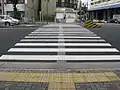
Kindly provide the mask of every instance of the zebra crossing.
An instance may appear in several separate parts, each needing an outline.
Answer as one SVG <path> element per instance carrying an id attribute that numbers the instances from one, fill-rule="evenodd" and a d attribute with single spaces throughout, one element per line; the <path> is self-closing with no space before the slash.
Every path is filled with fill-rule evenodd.
<path id="1" fill-rule="evenodd" d="M 19 62 L 19 61 L 26 62 L 31 62 L 29 61 L 36 62 L 43 62 L 47 63 L 48 62 L 52 62 L 57 63 L 55 62 L 63 61 L 67 63 L 80 62 L 108 62 L 106 61 L 111 62 L 119 61 L 120 59 L 119 51 L 110 44 L 108 43 L 103 39 L 87 29 L 83 28 L 82 27 L 77 25 L 63 24 L 50 24 L 52 25 L 47 25 L 32 32 L 26 36 L 17 43 L 13 46 L 15 47 L 10 48 L 6 54 L 1 56 L 0 59 L 1 61 L 12 62 L 12 61 Z"/>

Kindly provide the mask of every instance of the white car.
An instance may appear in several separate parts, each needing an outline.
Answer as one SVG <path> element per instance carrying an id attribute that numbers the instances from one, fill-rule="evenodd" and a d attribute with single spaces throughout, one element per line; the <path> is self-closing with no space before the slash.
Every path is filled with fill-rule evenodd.
<path id="1" fill-rule="evenodd" d="M 21 24 L 20 23 L 20 20 L 13 18 L 9 16 L 7 17 L 11 18 L 12 21 L 17 25 Z"/>
<path id="2" fill-rule="evenodd" d="M 93 22 L 96 23 L 100 22 L 98 21 L 100 20 L 95 20 L 94 18 Z"/>
<path id="3" fill-rule="evenodd" d="M 3 25 L 7 26 L 11 26 L 19 24 L 21 22 L 18 20 L 13 18 L 8 15 L 0 15 L 0 25 L 5 26 Z"/>
<path id="4" fill-rule="evenodd" d="M 100 20 L 101 23 L 106 23 L 108 22 L 104 20 Z"/>

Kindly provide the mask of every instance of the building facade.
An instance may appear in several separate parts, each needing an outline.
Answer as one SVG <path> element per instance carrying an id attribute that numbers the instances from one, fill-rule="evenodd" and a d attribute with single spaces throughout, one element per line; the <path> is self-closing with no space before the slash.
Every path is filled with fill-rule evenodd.
<path id="1" fill-rule="evenodd" d="M 77 3 L 78 0 L 49 0 L 48 5 L 48 13 L 49 17 L 55 18 L 56 14 L 56 13 L 61 12 L 65 12 L 67 8 L 68 11 L 68 9 L 72 9 L 76 10 L 77 8 L 78 1 Z M 47 15 L 47 4 L 46 0 L 41 0 L 41 12 L 43 17 Z"/>
<path id="2" fill-rule="evenodd" d="M 25 0 L 25 8 L 24 13 L 25 11 L 25 17 L 27 17 L 29 21 L 32 21 L 34 19 L 35 20 L 39 20 L 39 13 L 41 10 L 41 1 L 43 0 Z"/>
<path id="3" fill-rule="evenodd" d="M 77 9 L 77 0 L 48 0 L 49 1 L 47 4 L 47 0 L 20 0 L 19 1 L 18 5 L 17 3 L 17 8 L 21 15 L 21 17 L 24 16 L 28 18 L 30 20 L 34 18 L 35 20 L 39 20 L 42 16 L 42 18 L 47 16 L 48 13 L 49 17 L 54 17 L 56 15 L 57 9 L 58 8 L 66 8 Z M 11 16 L 13 16 L 13 6 L 11 2 L 9 1 L 11 0 L 0 0 L 0 14 L 4 14 L 8 15 L 7 14 Z"/>
<path id="4" fill-rule="evenodd" d="M 108 20 L 112 19 L 114 14 L 120 14 L 120 0 L 91 0 L 91 5 L 88 11 L 89 11 L 89 17 L 90 19 L 103 20 Z"/>
<path id="5" fill-rule="evenodd" d="M 75 22 L 77 16 L 77 12 L 78 0 L 57 0 L 56 3 L 56 21 L 59 22 L 64 22 L 68 23 Z M 65 22 L 64 20 L 65 17 Z"/>
<path id="6" fill-rule="evenodd" d="M 21 16 L 20 15 L 21 19 L 23 17 L 27 17 L 28 19 L 32 19 L 34 17 L 36 19 L 38 19 L 38 13 L 39 15 L 38 11 L 40 11 L 40 6 L 39 8 L 40 2 L 40 0 L 18 0 L 17 8 Z M 13 10 L 13 5 L 11 1 L 9 0 L 0 0 L 0 15 L 8 15 L 13 16 L 14 15 Z"/>
<path id="7" fill-rule="evenodd" d="M 47 14 L 50 20 L 52 18 L 53 19 L 55 15 L 56 9 L 56 0 L 48 0 L 48 3 L 47 0 L 41 0 L 41 13 L 43 20 L 46 20 L 47 18 Z"/>
<path id="8" fill-rule="evenodd" d="M 77 9 L 78 0 L 56 0 L 56 7 L 59 8 L 57 7 L 61 8 L 65 8 L 63 7 L 68 8 Z"/>
<path id="9" fill-rule="evenodd" d="M 13 6 L 11 2 L 9 1 L 11 0 L 0 0 L 0 14 L 3 14 L 13 16 Z M 20 12 L 21 16 L 23 16 L 25 12 L 25 0 L 19 0 L 17 6 L 18 11 Z"/>

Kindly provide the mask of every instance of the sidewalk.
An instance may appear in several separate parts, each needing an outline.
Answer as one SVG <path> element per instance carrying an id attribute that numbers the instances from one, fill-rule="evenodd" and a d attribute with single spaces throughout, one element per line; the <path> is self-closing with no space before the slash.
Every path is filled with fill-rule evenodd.
<path id="1" fill-rule="evenodd" d="M 22 24 L 21 24 L 17 26 L 24 27 L 38 27 L 42 26 L 46 24 L 45 22 L 36 22 L 34 23 Z"/>
<path id="2" fill-rule="evenodd" d="M 11 26 L 8 27 L 4 26 L 0 26 L 0 28 L 23 28 L 36 27 L 41 27 L 47 23 L 36 23 L 32 24 L 34 23 L 30 23 L 28 24 L 23 24 Z"/>

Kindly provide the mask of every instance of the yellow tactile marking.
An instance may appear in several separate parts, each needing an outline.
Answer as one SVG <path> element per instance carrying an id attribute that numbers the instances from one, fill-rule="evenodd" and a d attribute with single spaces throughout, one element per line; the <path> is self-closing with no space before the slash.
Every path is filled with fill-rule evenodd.
<path id="1" fill-rule="evenodd" d="M 0 72 L 0 81 L 12 81 L 27 82 L 44 82 L 59 83 L 71 83 L 75 82 L 73 83 L 82 82 L 102 82 L 111 81 L 115 81 L 120 80 L 120 79 L 114 72 L 110 72 L 96 73 L 38 73 L 24 72 L 26 73 L 18 72 Z"/>
<path id="2" fill-rule="evenodd" d="M 50 83 L 48 89 L 49 90 L 76 90 L 75 87 L 74 83 Z"/>
<path id="3" fill-rule="evenodd" d="M 104 73 L 106 77 L 107 76 L 110 81 L 113 81 L 120 80 L 120 79 L 115 73 L 109 72 L 106 72 Z"/>
<path id="4" fill-rule="evenodd" d="M 24 72 L 26 73 L 20 72 L 0 72 L 0 81 L 10 81 L 25 82 L 49 82 L 49 89 L 47 90 L 75 90 L 75 85 L 73 84 L 83 82 L 85 83 L 88 82 L 104 82 L 115 81 L 120 80 L 120 79 L 114 72 L 110 72 L 94 73 L 38 73 Z"/>

